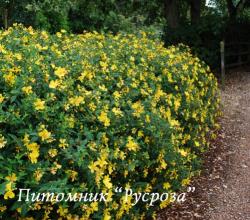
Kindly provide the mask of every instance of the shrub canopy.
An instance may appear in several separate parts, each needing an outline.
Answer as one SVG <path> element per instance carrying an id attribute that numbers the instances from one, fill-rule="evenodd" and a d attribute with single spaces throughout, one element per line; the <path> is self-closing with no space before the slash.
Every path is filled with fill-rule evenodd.
<path id="1" fill-rule="evenodd" d="M 152 216 L 157 207 L 165 207 L 169 200 L 150 208 L 146 202 L 139 202 L 136 206 L 132 205 L 133 201 L 126 201 L 123 193 L 118 194 L 114 192 L 115 187 L 131 188 L 135 192 L 174 192 L 188 184 L 197 169 L 200 153 L 206 148 L 206 137 L 218 113 L 217 82 L 207 66 L 191 54 L 188 48 L 184 46 L 164 48 L 162 43 L 148 39 L 145 33 L 141 32 L 139 36 L 118 34 L 114 35 L 103 35 L 95 32 L 78 35 L 70 35 L 63 30 L 54 35 L 17 25 L 0 33 L 0 174 L 1 213 L 2 217 L 18 216 L 33 217 L 33 219 L 66 217 L 72 219 L 75 215 L 85 219 L 115 219 L 131 219 L 146 216 Z M 26 195 L 22 194 L 22 202 L 18 202 L 19 188 L 29 188 L 33 192 L 75 193 L 98 192 L 108 193 L 109 197 L 107 202 L 67 202 L 53 203 L 29 202 L 25 201 Z"/>

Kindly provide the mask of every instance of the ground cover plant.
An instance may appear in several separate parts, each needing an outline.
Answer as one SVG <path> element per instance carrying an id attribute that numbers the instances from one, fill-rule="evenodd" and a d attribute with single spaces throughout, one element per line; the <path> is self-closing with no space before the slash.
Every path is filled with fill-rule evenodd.
<path id="1" fill-rule="evenodd" d="M 161 42 L 149 39 L 143 31 L 137 36 L 130 34 L 105 35 L 95 32 L 76 35 L 70 34 L 63 30 L 54 35 L 17 25 L 5 31 L 0 31 L 0 192 L 0 215 L 4 218 L 21 216 L 36 219 L 78 218 L 83 219 L 136 219 L 155 215 L 155 211 L 168 205 L 169 200 L 150 206 L 143 201 L 133 206 L 133 200 L 125 200 L 124 193 L 118 194 L 113 192 L 115 187 L 131 188 L 135 192 L 175 192 L 188 184 L 197 171 L 200 160 L 200 153 L 206 149 L 209 132 L 215 125 L 219 104 L 216 79 L 205 64 L 191 54 L 189 48 L 182 45 L 165 48 Z M 94 193 L 99 192 L 108 193 L 107 202 L 39 202 L 25 201 L 26 194 L 19 198 L 19 189 L 25 188 L 37 193 L 52 192 L 56 194 L 63 193 Z"/>

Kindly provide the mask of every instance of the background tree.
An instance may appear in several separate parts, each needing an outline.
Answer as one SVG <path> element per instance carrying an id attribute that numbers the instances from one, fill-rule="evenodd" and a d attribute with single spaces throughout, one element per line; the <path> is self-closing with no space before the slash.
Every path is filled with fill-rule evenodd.
<path id="1" fill-rule="evenodd" d="M 164 3 L 165 13 L 166 19 L 170 28 L 174 29 L 178 28 L 179 24 L 180 16 L 180 1 L 178 0 L 165 0 Z"/>
<path id="2" fill-rule="evenodd" d="M 196 24 L 200 21 L 201 14 L 202 10 L 203 9 L 205 5 L 205 1 L 203 0 L 190 0 L 190 8 L 191 20 L 191 24 L 195 25 Z"/>
<path id="3" fill-rule="evenodd" d="M 233 1 L 235 0 L 227 0 L 227 4 L 229 16 L 231 21 L 234 22 L 235 22 L 237 17 L 243 10 L 246 5 L 247 1 L 248 0 Z"/>

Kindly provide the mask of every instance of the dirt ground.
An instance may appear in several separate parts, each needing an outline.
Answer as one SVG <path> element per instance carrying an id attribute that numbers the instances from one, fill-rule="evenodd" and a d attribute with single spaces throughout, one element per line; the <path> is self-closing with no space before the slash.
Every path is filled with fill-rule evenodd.
<path id="1" fill-rule="evenodd" d="M 171 207 L 164 210 L 158 215 L 158 220 L 171 220 L 175 219 L 182 220 L 202 219 L 207 220 L 250 220 L 250 71 L 238 73 L 234 72 L 227 75 L 227 78 L 225 91 L 221 91 L 221 95 L 223 108 L 223 117 L 219 120 L 222 127 L 216 140 L 211 145 L 210 151 L 206 153 L 204 166 L 202 174 L 193 181 L 191 185 L 196 187 L 195 193 L 188 194 L 188 200 L 181 204 L 175 204 Z"/>

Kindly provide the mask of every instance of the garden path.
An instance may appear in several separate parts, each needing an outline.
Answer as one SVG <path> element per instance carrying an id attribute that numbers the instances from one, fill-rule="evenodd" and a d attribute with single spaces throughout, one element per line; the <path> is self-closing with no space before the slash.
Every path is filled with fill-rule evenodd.
<path id="1" fill-rule="evenodd" d="M 171 207 L 159 213 L 159 220 L 163 219 L 174 220 L 172 219 L 185 220 L 199 219 L 210 220 L 250 220 L 250 72 L 243 72 L 235 73 L 227 74 L 226 88 L 221 93 L 223 108 L 223 116 L 220 121 L 221 129 L 216 140 L 212 143 L 209 151 L 205 155 L 205 162 L 203 172 L 200 177 L 197 178 L 190 184 L 196 187 L 195 193 L 188 194 L 187 201 L 181 204 L 175 204 Z"/>

